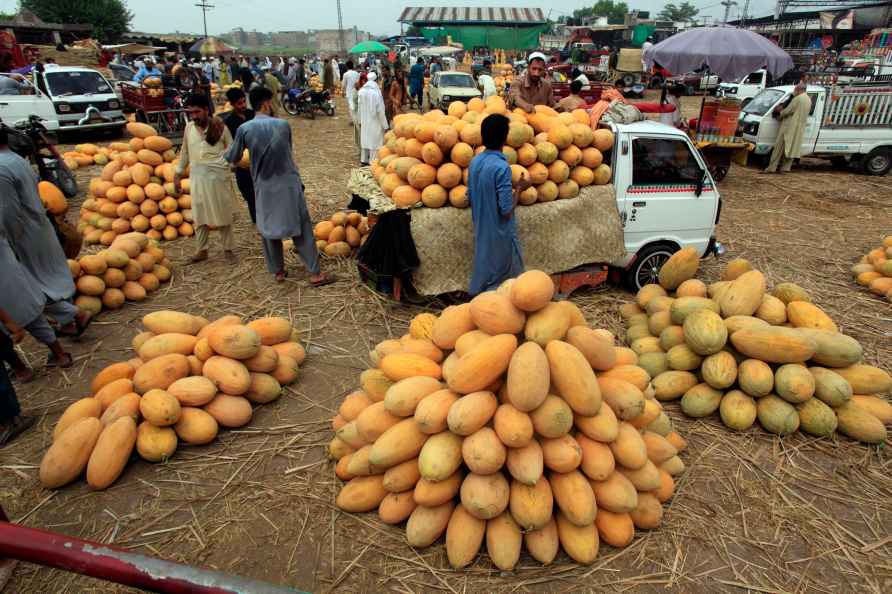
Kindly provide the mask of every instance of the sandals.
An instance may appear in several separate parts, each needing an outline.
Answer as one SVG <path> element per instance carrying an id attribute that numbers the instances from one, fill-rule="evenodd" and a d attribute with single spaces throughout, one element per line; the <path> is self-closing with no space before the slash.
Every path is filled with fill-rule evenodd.
<path id="1" fill-rule="evenodd" d="M 20 415 L 0 429 L 0 447 L 4 446 L 13 440 L 22 433 L 31 427 L 35 422 L 35 418 Z"/>
<path id="2" fill-rule="evenodd" d="M 65 337 L 78 338 L 82 336 L 92 322 L 94 316 L 88 312 L 82 312 L 83 316 L 79 314 L 76 316 L 74 321 L 58 328 L 57 333 L 61 336 Z"/>
<path id="3" fill-rule="evenodd" d="M 33 370 L 27 367 L 22 370 L 14 371 L 14 377 L 17 382 L 21 384 L 29 383 L 34 380 L 35 374 Z"/>
<path id="4" fill-rule="evenodd" d="M 59 368 L 66 369 L 72 367 L 74 363 L 72 356 L 68 353 L 64 353 L 63 357 L 59 359 L 52 353 L 48 356 L 46 364 L 46 368 Z"/>
<path id="5" fill-rule="evenodd" d="M 316 287 L 321 287 L 333 283 L 337 280 L 335 278 L 327 275 L 321 275 L 321 277 L 315 281 L 311 279 L 310 282 L 311 286 Z"/>
<path id="6" fill-rule="evenodd" d="M 283 283 L 285 280 L 287 276 L 287 271 L 283 270 L 281 270 L 275 274 L 275 282 L 279 283 Z"/>

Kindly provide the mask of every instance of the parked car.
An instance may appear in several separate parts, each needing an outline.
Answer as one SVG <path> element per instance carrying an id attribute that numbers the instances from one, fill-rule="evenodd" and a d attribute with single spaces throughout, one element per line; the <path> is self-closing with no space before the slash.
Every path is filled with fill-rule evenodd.
<path id="1" fill-rule="evenodd" d="M 434 74 L 429 84 L 429 100 L 431 108 L 438 108 L 446 111 L 450 102 L 459 101 L 467 102 L 471 99 L 482 95 L 473 77 L 467 73 L 455 71 L 441 71 Z"/>
<path id="2" fill-rule="evenodd" d="M 32 115 L 40 118 L 42 124 L 47 131 L 54 132 L 59 129 L 59 121 L 52 101 L 48 95 L 34 86 L 30 81 L 25 80 L 25 92 L 15 95 L 0 95 L 0 119 L 10 127 L 29 122 Z"/>
<path id="3" fill-rule="evenodd" d="M 96 129 L 106 129 L 118 133 L 122 131 L 127 122 L 122 110 L 122 103 L 116 94 L 113 86 L 102 74 L 91 68 L 81 67 L 57 66 L 40 71 L 35 69 L 34 75 L 36 85 L 46 92 L 53 104 L 59 123 L 59 131 L 78 131 Z"/>
<path id="4" fill-rule="evenodd" d="M 858 164 L 864 173 L 872 175 L 886 175 L 892 168 L 892 96 L 886 83 L 839 86 L 808 85 L 807 92 L 812 101 L 812 109 L 807 122 L 801 149 L 802 155 L 829 159 L 838 164 Z M 785 105 L 792 96 L 794 86 L 779 86 L 765 89 L 743 108 L 739 122 L 739 128 L 744 139 L 755 145 L 754 154 L 769 155 L 773 150 L 781 123 L 773 114 L 774 108 Z"/>

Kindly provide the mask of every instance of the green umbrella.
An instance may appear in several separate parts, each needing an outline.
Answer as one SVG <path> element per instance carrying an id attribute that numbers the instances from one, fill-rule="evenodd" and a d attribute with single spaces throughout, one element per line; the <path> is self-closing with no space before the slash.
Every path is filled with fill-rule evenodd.
<path id="1" fill-rule="evenodd" d="M 353 54 L 360 53 L 385 53 L 390 51 L 389 47 L 375 40 L 367 40 L 359 43 L 349 50 L 349 53 Z"/>

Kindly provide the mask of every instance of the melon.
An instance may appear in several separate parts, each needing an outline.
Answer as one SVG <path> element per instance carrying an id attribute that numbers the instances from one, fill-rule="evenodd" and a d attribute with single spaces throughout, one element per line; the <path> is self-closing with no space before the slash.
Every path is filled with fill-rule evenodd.
<path id="1" fill-rule="evenodd" d="M 410 185 L 418 190 L 422 190 L 434 183 L 437 177 L 437 169 L 431 165 L 439 164 L 439 161 L 435 163 L 425 159 L 425 163 L 419 164 L 414 166 L 409 170 L 408 179 Z M 438 160 L 443 160 L 442 157 Z"/>
<path id="2" fill-rule="evenodd" d="M 446 163 L 437 170 L 436 178 L 438 183 L 445 188 L 448 189 L 452 188 L 460 184 L 462 180 L 462 172 L 460 167 L 453 163 Z"/>
<path id="3" fill-rule="evenodd" d="M 421 192 L 410 185 L 401 185 L 393 191 L 391 198 L 396 205 L 401 208 L 407 208 L 413 206 L 421 201 Z"/>
<path id="4" fill-rule="evenodd" d="M 594 131 L 593 136 L 593 143 L 596 148 L 603 153 L 604 152 L 611 149 L 614 143 L 614 135 L 610 130 L 604 129 L 599 129 Z"/>
<path id="5" fill-rule="evenodd" d="M 458 166 L 462 168 L 465 168 L 469 166 L 474 156 L 474 150 L 467 142 L 457 142 L 452 148 L 450 154 L 451 161 Z"/>
<path id="6" fill-rule="evenodd" d="M 538 161 L 545 165 L 548 165 L 554 162 L 558 157 L 558 147 L 550 141 L 539 144 L 535 146 L 538 156 Z"/>

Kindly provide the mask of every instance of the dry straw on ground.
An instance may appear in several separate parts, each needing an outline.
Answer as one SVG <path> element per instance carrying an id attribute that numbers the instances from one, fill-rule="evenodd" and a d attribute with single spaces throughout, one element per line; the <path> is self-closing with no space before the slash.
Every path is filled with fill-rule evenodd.
<path id="1" fill-rule="evenodd" d="M 563 555 L 549 568 L 524 557 L 517 572 L 502 575 L 483 559 L 464 572 L 450 571 L 442 544 L 416 552 L 405 544 L 403 528 L 382 525 L 373 514 L 341 514 L 332 504 L 340 484 L 323 454 L 330 435 L 329 420 L 344 394 L 353 389 L 370 347 L 383 338 L 400 336 L 419 308 L 396 305 L 359 284 L 352 261 L 323 263 L 342 280 L 322 289 L 308 288 L 304 269 L 290 256 L 290 280 L 277 286 L 266 272 L 256 235 L 243 208 L 237 226 L 239 265 L 227 267 L 212 242 L 212 261 L 176 270 L 171 283 L 144 302 L 103 314 L 82 343 L 71 344 L 77 364 L 67 371 L 40 374 L 35 383 L 17 387 L 26 412 L 41 416 L 36 428 L 4 450 L 0 463 L 0 500 L 10 517 L 25 524 L 88 538 L 177 561 L 200 565 L 318 592 L 580 592 L 592 590 L 710 592 L 888 592 L 892 586 L 892 464 L 885 448 L 867 448 L 844 439 L 816 440 L 800 434 L 780 440 L 755 428 L 744 434 L 730 434 L 717 419 L 692 420 L 669 404 L 669 414 L 690 445 L 684 456 L 687 466 L 659 531 L 643 533 L 623 552 L 604 546 L 596 565 L 579 568 Z M 277 403 L 261 408 L 248 429 L 226 432 L 210 447 L 180 448 L 168 464 L 132 463 L 111 489 L 93 494 L 82 481 L 54 493 L 39 488 L 36 470 L 56 419 L 67 404 L 85 394 L 93 374 L 110 362 L 125 359 L 142 314 L 167 307 L 212 317 L 234 312 L 247 317 L 272 314 L 289 317 L 302 331 L 309 355 L 300 379 Z M 808 160 L 804 169 L 782 177 L 761 176 L 735 166 L 720 187 L 725 202 L 718 234 L 733 256 L 747 257 L 773 282 L 792 281 L 804 286 L 841 326 L 864 345 L 866 360 L 892 370 L 892 315 L 887 307 L 848 282 L 849 265 L 890 230 L 892 179 L 863 177 Z M 353 159 L 352 133 L 342 111 L 336 119 L 293 120 L 296 150 L 315 219 L 327 216 L 350 201 L 343 188 Z M 132 590 L 91 579 L 21 564 L 8 590 L 12 592 L 128 592 Z M 594 325 L 621 332 L 617 306 L 632 297 L 614 286 L 579 292 L 573 297 Z M 46 353 L 29 339 L 24 348 L 30 362 L 39 368 Z M 191 253 L 189 239 L 164 244 L 178 260 Z M 720 264 L 708 259 L 699 277 L 716 279 Z"/>

